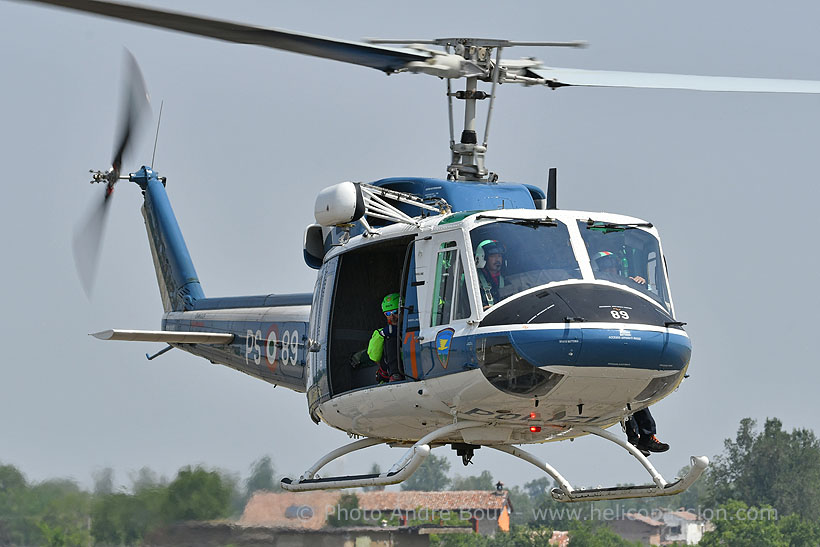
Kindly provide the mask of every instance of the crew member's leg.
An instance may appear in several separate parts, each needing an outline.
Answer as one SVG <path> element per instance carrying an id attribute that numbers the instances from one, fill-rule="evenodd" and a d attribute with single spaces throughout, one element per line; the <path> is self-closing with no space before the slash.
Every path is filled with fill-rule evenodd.
<path id="1" fill-rule="evenodd" d="M 656 424 L 648 408 L 633 413 L 632 417 L 637 427 L 639 438 L 636 447 L 643 451 L 656 452 L 664 452 L 669 449 L 669 445 L 658 440 L 656 436 Z"/>

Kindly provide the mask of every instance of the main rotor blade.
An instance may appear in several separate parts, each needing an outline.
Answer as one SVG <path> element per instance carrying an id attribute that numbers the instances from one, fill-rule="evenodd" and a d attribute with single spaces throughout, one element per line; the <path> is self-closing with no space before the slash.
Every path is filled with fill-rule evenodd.
<path id="1" fill-rule="evenodd" d="M 786 93 L 820 93 L 820 81 L 709 76 L 659 73 L 625 72 L 577 69 L 571 68 L 542 67 L 527 69 L 531 76 L 546 80 L 546 84 L 553 87 L 570 86 L 615 87 L 694 90 L 701 91 Z"/>
<path id="2" fill-rule="evenodd" d="M 430 58 L 430 54 L 406 49 L 392 48 L 274 29 L 260 27 L 139 6 L 95 0 L 24 0 L 76 10 L 192 34 L 214 38 L 230 42 L 263 46 L 375 68 L 389 73 L 397 71 L 413 61 L 424 61 Z"/>

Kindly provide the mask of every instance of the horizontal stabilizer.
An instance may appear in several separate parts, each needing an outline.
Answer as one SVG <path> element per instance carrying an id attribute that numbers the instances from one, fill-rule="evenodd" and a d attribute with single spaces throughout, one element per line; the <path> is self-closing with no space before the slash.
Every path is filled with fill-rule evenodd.
<path id="1" fill-rule="evenodd" d="M 112 329 L 90 334 L 90 335 L 102 340 L 136 341 L 149 342 L 159 342 L 171 344 L 229 344 L 233 342 L 235 335 L 227 333 L 191 332 L 169 331 L 117 330 L 119 329 Z"/>

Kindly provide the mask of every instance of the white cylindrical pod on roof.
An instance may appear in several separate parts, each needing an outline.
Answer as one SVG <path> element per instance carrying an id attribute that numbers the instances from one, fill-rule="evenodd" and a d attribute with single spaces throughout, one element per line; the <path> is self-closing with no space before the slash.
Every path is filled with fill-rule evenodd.
<path id="1" fill-rule="evenodd" d="M 351 223 L 361 218 L 365 212 L 364 200 L 360 186 L 356 183 L 350 182 L 343 182 L 324 189 L 317 196 L 314 208 L 314 215 L 317 222 L 323 226 L 334 226 Z"/>

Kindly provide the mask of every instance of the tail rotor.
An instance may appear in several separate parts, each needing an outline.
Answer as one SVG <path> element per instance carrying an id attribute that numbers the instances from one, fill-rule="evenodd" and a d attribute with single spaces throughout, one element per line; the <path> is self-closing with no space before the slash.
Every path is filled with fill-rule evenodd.
<path id="1" fill-rule="evenodd" d="M 144 120 L 150 112 L 149 98 L 144 79 L 135 58 L 129 51 L 125 49 L 123 77 L 123 97 L 117 137 L 111 167 L 105 171 L 91 171 L 92 177 L 91 183 L 103 183 L 105 187 L 102 199 L 93 204 L 91 210 L 75 230 L 73 242 L 73 253 L 79 277 L 86 294 L 90 297 L 96 275 L 100 249 L 104 233 L 107 216 L 115 184 L 121 179 L 128 179 L 127 175 L 121 176 L 122 165 Z"/>

